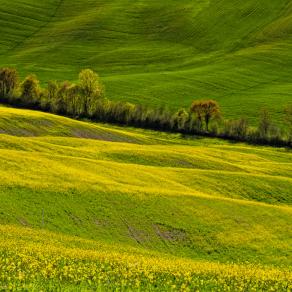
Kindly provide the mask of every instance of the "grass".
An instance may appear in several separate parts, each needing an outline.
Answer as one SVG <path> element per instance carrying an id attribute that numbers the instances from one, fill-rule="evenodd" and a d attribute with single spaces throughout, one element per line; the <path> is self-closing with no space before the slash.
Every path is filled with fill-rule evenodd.
<path id="1" fill-rule="evenodd" d="M 287 149 L 236 144 L 214 139 L 205 139 L 127 128 L 82 122 L 39 112 L 0 107 L 0 198 L 1 202 L 0 219 L 0 271 L 5 287 L 28 287 L 32 290 L 51 287 L 60 287 L 64 290 L 112 289 L 113 280 L 119 287 L 138 289 L 137 280 L 142 289 L 166 291 L 179 289 L 188 292 L 186 287 L 206 291 L 219 289 L 237 291 L 242 288 L 260 290 L 287 290 L 291 276 L 291 235 L 292 153 Z"/>
<path id="2" fill-rule="evenodd" d="M 267 106 L 271 111 L 276 121 L 282 123 L 282 108 L 291 100 L 292 50 L 291 34 L 292 20 L 292 6 L 289 0 L 266 0 L 238 2 L 227 0 L 208 0 L 193 1 L 189 0 L 139 1 L 116 0 L 112 1 L 72 0 L 48 0 L 40 2 L 33 0 L 14 1 L 8 4 L 4 0 L 0 0 L 1 10 L 0 35 L 0 64 L 18 67 L 22 75 L 36 72 L 43 82 L 52 79 L 66 79 L 75 80 L 81 68 L 90 67 L 100 73 L 107 89 L 107 96 L 112 99 L 120 99 L 155 106 L 165 104 L 171 108 L 188 107 L 194 98 L 215 98 L 222 106 L 223 112 L 229 119 L 244 115 L 255 125 L 258 111 L 262 106 Z"/>
<path id="3" fill-rule="evenodd" d="M 110 245 L 83 240 L 43 231 L 38 231 L 12 226 L 1 226 L 1 232 L 5 233 L 4 240 L 0 241 L 1 248 L 11 249 L 0 253 L 2 289 L 27 289 L 31 291 L 47 290 L 74 291 L 117 291 L 117 289 L 135 291 L 219 291 L 219 287 L 226 291 L 250 290 L 255 291 L 286 291 L 290 289 L 292 273 L 287 269 L 283 269 L 247 264 L 243 265 L 235 264 L 222 264 L 205 261 L 193 261 L 157 253 L 138 250 L 133 248 Z"/>

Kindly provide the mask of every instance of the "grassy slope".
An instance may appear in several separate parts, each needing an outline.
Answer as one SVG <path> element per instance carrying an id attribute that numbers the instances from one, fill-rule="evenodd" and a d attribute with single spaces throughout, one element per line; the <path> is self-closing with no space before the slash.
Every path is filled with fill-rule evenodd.
<path id="1" fill-rule="evenodd" d="M 100 72 L 107 87 L 107 93 L 110 98 L 123 99 L 151 104 L 167 103 L 169 107 L 188 106 L 193 98 L 215 97 L 222 105 L 227 116 L 232 117 L 244 114 L 254 121 L 261 106 L 266 105 L 271 108 L 276 118 L 280 119 L 280 113 L 284 104 L 291 100 L 292 46 L 291 38 L 292 24 L 292 6 L 290 1 L 286 0 L 233 1 L 229 0 L 201 0 L 197 1 L 187 0 L 180 1 L 168 0 L 163 1 L 145 0 L 136 1 L 118 0 L 111 1 L 97 0 L 72 1 L 64 0 L 48 0 L 40 2 L 34 0 L 14 1 L 8 5 L 4 0 L 0 0 L 0 8 L 1 21 L 0 64 L 14 65 L 20 68 L 23 74 L 29 72 L 37 72 L 43 81 L 54 78 L 61 79 L 75 79 L 80 68 L 91 67 Z"/>
<path id="2" fill-rule="evenodd" d="M 183 139 L 178 135 L 169 135 L 131 129 L 110 129 L 105 125 L 93 125 L 47 114 L 1 107 L 0 112 L 0 169 L 0 197 L 1 201 L 0 224 L 39 228 L 72 236 L 76 235 L 129 249 L 134 248 L 194 259 L 243 262 L 247 260 L 264 264 L 291 265 L 291 234 L 292 154 L 286 150 L 263 147 L 255 147 L 242 144 L 230 144 L 219 140 L 197 139 Z M 78 139 L 75 132 L 87 134 L 83 136 L 97 139 Z M 19 125 L 28 130 L 21 133 Z"/>

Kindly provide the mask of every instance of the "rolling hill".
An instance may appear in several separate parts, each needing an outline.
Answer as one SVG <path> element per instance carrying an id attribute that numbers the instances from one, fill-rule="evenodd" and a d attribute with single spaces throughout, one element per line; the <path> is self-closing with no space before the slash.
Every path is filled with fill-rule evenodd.
<path id="1" fill-rule="evenodd" d="M 220 140 L 97 123 L 86 120 L 77 120 L 33 110 L 17 109 L 0 105 L 0 291 L 278 291 L 290 291 L 292 287 L 292 151 L 288 148 L 257 146 Z M 17 68 L 22 77 L 35 72 L 44 86 L 48 80 L 76 80 L 81 69 L 90 68 L 99 73 L 106 88 L 106 98 L 159 107 L 164 105 L 174 110 L 190 106 L 193 99 L 214 99 L 218 101 L 226 118 L 247 117 L 253 127 L 257 123 L 259 108 L 267 107 L 278 124 L 283 123 L 283 108 L 292 101 L 292 2 L 288 0 L 180 0 L 139 0 L 135 1 L 121 0 L 22 0 L 8 1 L 0 0 L 0 67 L 8 66 Z"/>
<path id="2" fill-rule="evenodd" d="M 48 0 L 44 1 L 28 0 L 17 0 L 10 3 L 0 0 L 0 64 L 18 67 L 22 75 L 36 72 L 43 82 L 51 79 L 74 80 L 81 68 L 89 67 L 100 73 L 107 89 L 107 97 L 152 105 L 165 104 L 171 108 L 188 107 L 194 98 L 214 98 L 221 104 L 225 115 L 229 117 L 247 116 L 253 124 L 256 120 L 259 108 L 266 105 L 272 112 L 274 117 L 280 122 L 283 106 L 291 101 L 292 83 L 292 5 L 290 0 L 249 0 L 245 1 L 227 0 L 184 0 L 180 1 L 170 0 L 161 1 L 147 0 L 132 1 L 122 0 L 105 1 L 101 0 Z"/>
<path id="3" fill-rule="evenodd" d="M 37 291 L 42 288 L 62 287 L 68 291 L 101 288 L 132 287 L 162 291 L 178 290 L 187 291 L 188 286 L 205 292 L 217 287 L 230 287 L 234 291 L 238 291 L 239 287 L 257 287 L 266 291 L 273 288 L 279 291 L 285 291 L 292 279 L 291 267 L 292 171 L 292 153 L 287 149 L 236 144 L 214 139 L 206 139 L 127 128 L 111 127 L 105 124 L 93 124 L 33 111 L 0 107 L 0 198 L 1 202 L 0 219 L 0 276 L 4 287 L 23 287 Z"/>

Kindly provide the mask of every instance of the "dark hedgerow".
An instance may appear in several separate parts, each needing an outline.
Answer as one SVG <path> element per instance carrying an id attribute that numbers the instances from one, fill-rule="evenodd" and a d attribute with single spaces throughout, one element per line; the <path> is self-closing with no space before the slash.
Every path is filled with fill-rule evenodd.
<path id="1" fill-rule="evenodd" d="M 41 88 L 40 83 L 35 75 L 29 75 L 19 84 L 17 71 L 13 68 L 0 68 L 0 101 L 16 106 L 42 110 L 75 118 L 88 118 L 94 121 L 114 123 L 156 130 L 175 132 L 186 134 L 221 138 L 252 143 L 292 147 L 292 113 L 291 104 L 283 110 L 283 119 L 286 125 L 286 131 L 281 130 L 273 122 L 267 109 L 261 109 L 258 127 L 254 129 L 249 126 L 246 118 L 240 118 L 236 120 L 223 120 L 218 102 L 211 100 L 204 100 L 194 101 L 189 110 L 182 108 L 176 112 L 172 112 L 164 107 L 154 109 L 143 105 L 137 105 L 127 102 L 108 100 L 105 96 L 105 89 L 99 78 L 98 74 L 89 69 L 82 70 L 79 75 L 78 83 L 49 81 L 46 88 Z"/>

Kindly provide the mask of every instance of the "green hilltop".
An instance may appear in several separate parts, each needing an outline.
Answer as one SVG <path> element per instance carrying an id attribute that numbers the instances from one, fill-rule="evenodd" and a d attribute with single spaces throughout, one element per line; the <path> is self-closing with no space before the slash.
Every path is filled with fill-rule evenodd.
<path id="1" fill-rule="evenodd" d="M 0 65 L 16 66 L 23 75 L 36 72 L 43 82 L 51 79 L 74 80 L 81 68 L 91 68 L 100 73 L 107 90 L 107 96 L 112 99 L 119 99 L 152 105 L 166 104 L 169 108 L 188 107 L 194 98 L 214 98 L 221 104 L 224 114 L 228 117 L 246 116 L 255 122 L 258 111 L 263 105 L 269 107 L 275 118 L 280 121 L 283 107 L 291 100 L 292 84 L 292 5 L 290 0 L 250 0 L 244 1 L 218 0 L 184 0 L 180 1 L 168 0 L 161 1 L 147 0 L 132 1 L 122 0 L 105 1 L 101 0 L 48 0 L 44 1 L 28 0 L 17 0 L 10 3 L 0 0 Z"/>

